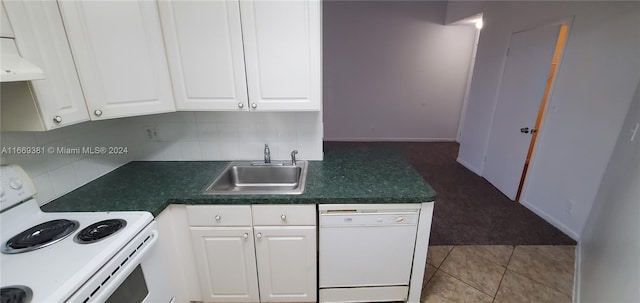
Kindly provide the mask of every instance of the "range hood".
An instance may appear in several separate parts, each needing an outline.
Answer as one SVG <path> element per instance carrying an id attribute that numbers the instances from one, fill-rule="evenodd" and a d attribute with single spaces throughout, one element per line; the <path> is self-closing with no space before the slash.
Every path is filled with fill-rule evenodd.
<path id="1" fill-rule="evenodd" d="M 30 62 L 20 56 L 14 38 L 0 38 L 1 43 L 0 56 L 0 82 L 4 82 L 27 81 L 45 79 L 44 74 L 42 69 Z"/>

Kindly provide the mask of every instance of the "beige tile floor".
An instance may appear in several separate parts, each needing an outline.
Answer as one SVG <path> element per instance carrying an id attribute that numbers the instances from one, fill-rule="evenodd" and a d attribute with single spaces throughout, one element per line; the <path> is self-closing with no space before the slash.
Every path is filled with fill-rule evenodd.
<path id="1" fill-rule="evenodd" d="M 484 246 L 429 246 L 427 264 L 424 278 L 421 303 L 451 303 L 455 302 L 470 303 L 571 303 L 573 283 L 575 246 L 525 246 L 488 245 Z"/>

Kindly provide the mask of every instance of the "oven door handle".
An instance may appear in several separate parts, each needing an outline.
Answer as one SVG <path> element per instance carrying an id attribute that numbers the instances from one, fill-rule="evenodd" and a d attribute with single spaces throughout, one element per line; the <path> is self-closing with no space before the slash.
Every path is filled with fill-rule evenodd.
<path id="1" fill-rule="evenodd" d="M 120 268 L 115 275 L 113 275 L 109 278 L 109 282 L 104 284 L 92 298 L 88 302 L 105 302 L 142 261 L 142 260 L 150 251 L 155 245 L 158 239 L 158 232 L 153 229 L 151 239 L 137 251 L 134 256 L 128 259 L 125 264 L 120 266 Z M 121 262 L 122 258 L 121 258 L 111 260 L 108 266 L 103 267 L 103 270 L 108 269 L 107 273 L 111 275 L 111 270 L 118 266 L 111 266 L 113 262 Z M 123 251 L 127 252 L 126 257 L 134 249 L 139 242 L 130 242 Z M 104 279 L 107 277 L 103 275 L 97 275 L 92 278 L 100 277 L 100 279 Z M 85 298 L 79 298 L 82 302 Z"/>

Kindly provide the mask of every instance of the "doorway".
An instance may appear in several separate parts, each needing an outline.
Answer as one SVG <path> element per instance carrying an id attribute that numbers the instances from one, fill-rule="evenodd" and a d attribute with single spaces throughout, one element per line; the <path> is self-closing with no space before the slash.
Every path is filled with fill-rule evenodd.
<path id="1" fill-rule="evenodd" d="M 534 128 L 531 131 L 531 138 L 527 154 L 521 176 L 516 196 L 515 201 L 519 202 L 528 168 L 535 144 L 542 119 L 546 106 L 549 94 L 555 75 L 559 59 L 566 41 L 568 25 L 564 22 L 560 28 L 560 32 L 556 44 L 553 57 L 547 78 L 545 89 L 538 111 Z"/>
<path id="2" fill-rule="evenodd" d="M 486 149 L 483 176 L 491 183 L 513 201 L 518 201 L 524 182 L 547 102 L 567 34 L 568 22 L 563 22 L 546 25 L 523 31 L 512 33 L 507 53 L 496 103 L 489 141 Z"/>

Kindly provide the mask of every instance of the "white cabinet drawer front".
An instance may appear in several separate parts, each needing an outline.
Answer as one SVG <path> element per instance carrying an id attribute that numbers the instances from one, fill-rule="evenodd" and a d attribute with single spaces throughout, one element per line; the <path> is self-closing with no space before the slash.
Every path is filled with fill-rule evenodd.
<path id="1" fill-rule="evenodd" d="M 187 206 L 187 211 L 188 221 L 190 226 L 251 226 L 251 208 L 247 205 L 226 205 L 222 206 L 218 205 L 199 205 L 197 206 Z"/>
<path id="2" fill-rule="evenodd" d="M 316 225 L 316 214 L 315 205 L 252 205 L 253 213 L 253 221 L 254 225 L 280 225 L 284 226 L 291 225 Z"/>

